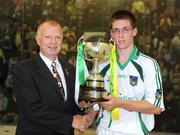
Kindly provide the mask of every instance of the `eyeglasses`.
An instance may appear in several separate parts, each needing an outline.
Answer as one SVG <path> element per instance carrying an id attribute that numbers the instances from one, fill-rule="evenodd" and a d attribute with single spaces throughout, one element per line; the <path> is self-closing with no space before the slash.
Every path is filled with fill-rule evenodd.
<path id="1" fill-rule="evenodd" d="M 124 34 L 128 33 L 129 31 L 134 29 L 135 28 L 131 28 L 125 27 L 121 29 L 117 28 L 113 28 L 112 27 L 111 32 L 115 34 L 119 34 L 121 32 Z"/>

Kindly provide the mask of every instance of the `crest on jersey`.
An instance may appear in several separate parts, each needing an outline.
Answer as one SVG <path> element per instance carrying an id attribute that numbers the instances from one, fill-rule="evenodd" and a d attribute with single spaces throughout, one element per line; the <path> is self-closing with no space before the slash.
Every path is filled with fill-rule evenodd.
<path id="1" fill-rule="evenodd" d="M 129 75 L 131 76 L 129 76 L 130 80 L 130 83 L 133 87 L 137 85 L 138 81 L 138 77 L 136 76 Z"/>
<path id="2" fill-rule="evenodd" d="M 161 99 L 162 95 L 162 89 L 157 89 L 156 92 L 155 96 L 157 100 L 158 99 Z"/>

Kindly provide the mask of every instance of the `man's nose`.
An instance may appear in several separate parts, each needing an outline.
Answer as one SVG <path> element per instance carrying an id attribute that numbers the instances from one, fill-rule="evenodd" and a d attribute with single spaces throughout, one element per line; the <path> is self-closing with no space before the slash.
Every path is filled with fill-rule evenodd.
<path id="1" fill-rule="evenodd" d="M 53 44 L 57 43 L 57 41 L 56 37 L 52 37 L 51 40 L 51 41 Z"/>
<path id="2" fill-rule="evenodd" d="M 120 29 L 118 33 L 119 37 L 124 37 L 124 32 L 121 30 Z"/>

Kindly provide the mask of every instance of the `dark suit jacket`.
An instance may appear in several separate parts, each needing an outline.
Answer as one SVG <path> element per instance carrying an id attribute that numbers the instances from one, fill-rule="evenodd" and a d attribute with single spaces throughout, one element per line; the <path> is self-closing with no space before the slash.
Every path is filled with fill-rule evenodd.
<path id="1" fill-rule="evenodd" d="M 14 87 L 16 94 L 19 112 L 18 113 L 18 121 L 17 126 L 16 135 L 62 135 L 66 134 L 68 135 L 72 135 L 74 132 L 71 126 L 72 126 L 73 115 L 77 113 L 77 107 L 74 100 L 75 82 L 74 84 L 75 78 L 75 72 L 74 67 L 61 59 L 60 62 L 62 66 L 66 81 L 67 85 L 67 100 L 65 103 L 60 93 L 57 83 L 55 79 L 48 68 L 39 55 L 35 57 L 25 61 L 22 63 L 15 66 L 13 70 L 13 75 Z"/>

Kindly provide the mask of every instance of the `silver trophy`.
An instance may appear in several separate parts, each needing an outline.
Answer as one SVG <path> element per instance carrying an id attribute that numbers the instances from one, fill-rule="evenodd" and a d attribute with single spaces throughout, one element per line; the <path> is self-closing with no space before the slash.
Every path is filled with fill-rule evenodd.
<path id="1" fill-rule="evenodd" d="M 99 64 L 108 60 L 109 60 L 111 48 L 112 47 L 110 43 L 100 42 L 84 42 L 84 54 L 85 60 L 90 61 L 93 63 L 93 66 L 91 71 L 89 71 L 89 76 L 86 78 L 85 85 L 80 87 L 80 97 L 79 99 L 81 100 L 93 102 L 101 102 L 106 101 L 103 97 L 104 95 L 108 95 L 107 91 L 104 88 L 104 80 L 103 76 L 99 73 Z"/>

